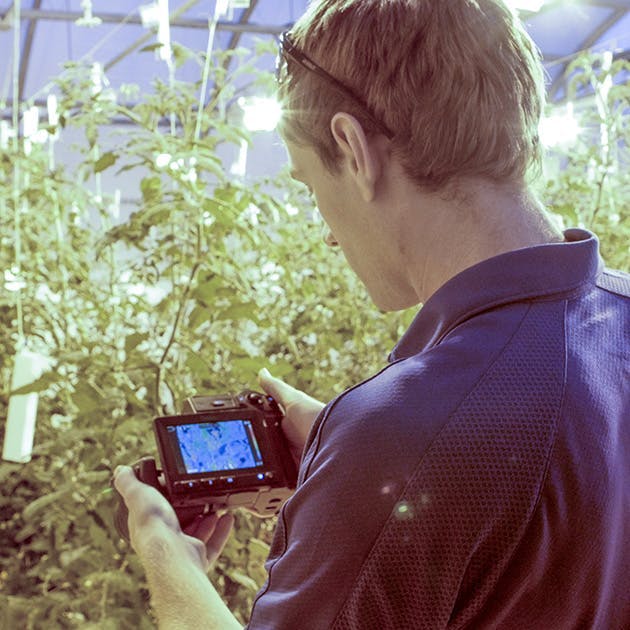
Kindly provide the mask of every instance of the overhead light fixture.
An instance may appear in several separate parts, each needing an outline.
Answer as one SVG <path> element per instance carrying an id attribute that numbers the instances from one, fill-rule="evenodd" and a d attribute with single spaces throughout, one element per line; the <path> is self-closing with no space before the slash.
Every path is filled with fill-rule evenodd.
<path id="1" fill-rule="evenodd" d="M 513 8 L 518 11 L 531 12 L 537 12 L 541 9 L 545 2 L 545 0 L 506 0 L 507 4 Z"/>
<path id="2" fill-rule="evenodd" d="M 82 16 L 75 21 L 75 25 L 79 26 L 94 27 L 100 25 L 102 22 L 101 18 L 95 17 L 93 14 L 92 0 L 82 0 L 81 5 L 84 11 Z"/>
<path id="3" fill-rule="evenodd" d="M 161 45 L 156 51 L 156 56 L 170 64 L 172 55 L 170 32 L 170 18 L 168 0 L 156 0 L 150 4 L 142 5 L 138 8 L 142 24 L 145 28 L 152 29 L 157 29 L 157 43 Z"/>

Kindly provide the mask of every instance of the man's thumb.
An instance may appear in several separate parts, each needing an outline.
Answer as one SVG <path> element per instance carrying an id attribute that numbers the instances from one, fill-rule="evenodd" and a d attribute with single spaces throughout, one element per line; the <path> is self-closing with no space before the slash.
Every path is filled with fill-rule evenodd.
<path id="1" fill-rule="evenodd" d="M 113 481 L 114 486 L 121 496 L 125 496 L 133 484 L 138 481 L 136 476 L 132 468 L 128 466 L 117 466 L 114 472 Z"/>
<path id="2" fill-rule="evenodd" d="M 272 376 L 267 368 L 262 368 L 258 374 L 258 382 L 264 391 L 275 398 L 277 402 L 281 403 L 285 402 L 286 396 L 292 392 L 293 388 L 288 385 L 281 380 Z"/>
<path id="3" fill-rule="evenodd" d="M 269 394 L 274 395 L 273 392 L 269 391 L 271 389 L 275 389 L 274 387 L 276 380 L 271 374 L 267 368 L 261 368 L 258 373 L 258 382 L 263 389 Z"/>

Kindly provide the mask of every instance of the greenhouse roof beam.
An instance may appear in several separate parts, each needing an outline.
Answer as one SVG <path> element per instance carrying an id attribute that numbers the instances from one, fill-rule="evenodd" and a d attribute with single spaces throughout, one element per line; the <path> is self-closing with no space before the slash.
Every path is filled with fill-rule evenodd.
<path id="1" fill-rule="evenodd" d="M 592 6 L 618 10 L 627 10 L 628 5 L 626 0 L 590 0 L 585 4 Z M 539 15 L 554 9 L 565 7 L 567 3 L 566 0 L 546 0 L 539 10 L 535 13 Z M 535 12 L 526 10 L 522 12 L 528 14 L 532 14 Z"/>
<path id="2" fill-rule="evenodd" d="M 30 20 L 27 29 L 24 45 L 22 52 L 19 76 L 19 89 L 18 87 L 19 100 L 22 101 L 23 97 L 25 83 L 30 60 L 34 36 L 37 24 L 37 20 Z M 35 0 L 33 4 L 33 9 L 40 9 L 42 0 Z"/>
<path id="3" fill-rule="evenodd" d="M 549 99 L 553 102 L 565 80 L 565 74 L 569 64 L 579 51 L 587 51 L 613 26 L 628 13 L 628 8 L 619 8 L 598 26 L 578 47 L 576 53 L 571 56 L 564 64 L 561 72 L 552 84 L 549 90 Z"/>
<path id="4" fill-rule="evenodd" d="M 277 35 L 281 34 L 286 27 L 282 25 L 270 25 L 243 23 L 235 23 L 223 21 L 218 21 L 217 30 L 230 31 L 238 34 L 249 32 L 253 33 Z M 83 13 L 70 11 L 22 9 L 21 14 L 22 19 L 27 20 L 74 21 L 83 17 Z M 143 24 L 139 15 L 130 15 L 110 13 L 100 13 L 93 15 L 104 23 L 117 24 L 121 23 L 134 24 Z M 178 18 L 171 20 L 171 26 L 188 28 L 207 29 L 208 25 L 207 20 L 184 18 Z M 10 22 L 11 7 L 0 17 L 0 22 Z"/>
<path id="5" fill-rule="evenodd" d="M 249 8 L 244 11 L 238 24 L 247 24 L 258 3 L 258 0 L 251 0 Z M 234 50 L 237 46 L 244 31 L 234 31 L 226 49 L 228 51 Z M 224 70 L 228 70 L 232 57 L 228 55 L 223 63 Z"/>
<path id="6" fill-rule="evenodd" d="M 251 0 L 249 7 L 244 11 L 238 24 L 244 25 L 249 25 L 249 20 L 258 3 L 258 0 Z M 227 50 L 234 50 L 237 46 L 240 38 L 244 31 L 236 30 L 235 29 L 226 49 Z"/>

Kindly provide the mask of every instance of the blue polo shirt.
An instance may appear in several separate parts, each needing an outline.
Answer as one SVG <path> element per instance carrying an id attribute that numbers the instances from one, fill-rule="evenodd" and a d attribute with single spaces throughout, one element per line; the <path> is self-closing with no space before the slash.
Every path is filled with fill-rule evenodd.
<path id="1" fill-rule="evenodd" d="M 565 242 L 517 250 L 484 261 L 452 278 L 428 300 L 379 373 L 341 394 L 326 406 L 312 428 L 301 465 L 297 491 L 281 512 L 267 565 L 268 580 L 255 601 L 249 628 L 270 630 L 490 628 L 555 630 L 569 628 L 630 629 L 630 277 L 604 269 L 594 235 L 581 230 L 568 230 Z"/>

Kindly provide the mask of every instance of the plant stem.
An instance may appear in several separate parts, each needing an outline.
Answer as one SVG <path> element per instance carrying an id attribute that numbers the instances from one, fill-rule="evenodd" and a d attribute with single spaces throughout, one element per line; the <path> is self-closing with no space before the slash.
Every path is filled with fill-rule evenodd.
<path id="1" fill-rule="evenodd" d="M 196 275 L 202 264 L 200 261 L 197 261 L 192 268 L 181 298 L 172 328 L 170 336 L 156 369 L 155 394 L 156 407 L 159 412 L 160 406 L 160 390 L 163 379 L 163 368 L 176 338 L 182 318 Z"/>
<path id="2" fill-rule="evenodd" d="M 601 208 L 604 186 L 605 182 L 608 172 L 608 167 L 604 169 L 602 176 L 598 182 L 597 195 L 597 200 L 593 211 L 591 217 L 591 223 L 593 222 L 598 213 Z"/>

